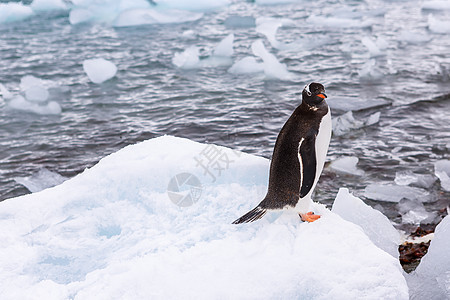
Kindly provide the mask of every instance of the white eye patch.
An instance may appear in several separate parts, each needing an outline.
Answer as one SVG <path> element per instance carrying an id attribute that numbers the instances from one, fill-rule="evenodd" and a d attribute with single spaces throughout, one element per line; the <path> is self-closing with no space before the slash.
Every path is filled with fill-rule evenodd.
<path id="1" fill-rule="evenodd" d="M 312 95 L 312 94 L 309 89 L 309 84 L 307 84 L 304 88 L 304 89 L 309 97 L 310 96 Z"/>

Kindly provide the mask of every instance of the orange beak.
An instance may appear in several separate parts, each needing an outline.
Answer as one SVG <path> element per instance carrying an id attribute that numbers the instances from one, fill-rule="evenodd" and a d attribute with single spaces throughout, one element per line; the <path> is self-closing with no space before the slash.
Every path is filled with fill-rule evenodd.
<path id="1" fill-rule="evenodd" d="M 318 94 L 317 96 L 323 99 L 327 98 L 325 94 Z"/>

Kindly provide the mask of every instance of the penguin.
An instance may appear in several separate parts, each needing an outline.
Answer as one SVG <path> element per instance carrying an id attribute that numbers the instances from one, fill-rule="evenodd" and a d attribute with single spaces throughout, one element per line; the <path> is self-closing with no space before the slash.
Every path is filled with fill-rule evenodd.
<path id="1" fill-rule="evenodd" d="M 268 190 L 264 199 L 252 210 L 233 222 L 235 224 L 252 222 L 263 217 L 268 210 L 276 210 L 291 209 L 295 210 L 303 221 L 312 222 L 320 218 L 320 216 L 308 211 L 312 201 L 311 196 L 322 172 L 331 137 L 332 126 L 330 110 L 325 100 L 326 96 L 324 87 L 321 83 L 312 82 L 304 87 L 302 94 L 302 101 L 285 123 L 277 137 L 271 161 Z"/>

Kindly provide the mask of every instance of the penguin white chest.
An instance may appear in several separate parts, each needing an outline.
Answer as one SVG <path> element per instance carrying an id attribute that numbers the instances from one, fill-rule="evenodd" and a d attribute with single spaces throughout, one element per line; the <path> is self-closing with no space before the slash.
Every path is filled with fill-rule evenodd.
<path id="1" fill-rule="evenodd" d="M 309 206 L 311 202 L 311 195 L 314 190 L 316 185 L 323 170 L 324 165 L 330 141 L 331 137 L 332 129 L 332 124 L 330 111 L 322 118 L 316 138 L 315 143 L 316 165 L 315 176 L 313 185 L 308 194 L 299 200 L 295 208 L 296 212 L 303 213 L 309 210 Z M 300 169 L 301 177 L 300 187 L 303 183 L 303 166 L 302 159 L 299 154 Z M 300 146 L 304 139 L 301 139 L 299 147 Z"/>

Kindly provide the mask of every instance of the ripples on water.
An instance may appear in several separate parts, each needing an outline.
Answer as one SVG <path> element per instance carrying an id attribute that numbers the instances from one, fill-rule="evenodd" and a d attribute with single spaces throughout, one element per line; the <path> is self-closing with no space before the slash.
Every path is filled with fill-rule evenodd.
<path id="1" fill-rule="evenodd" d="M 282 125 L 299 102 L 300 91 L 305 84 L 314 80 L 325 84 L 334 116 L 342 114 L 348 109 L 368 108 L 354 112 L 355 118 L 362 119 L 375 112 L 381 112 L 380 123 L 332 139 L 328 158 L 332 160 L 344 156 L 359 157 L 358 167 L 366 172 L 363 177 L 339 175 L 325 169 L 315 199 L 330 204 L 339 187 L 348 187 L 356 194 L 362 197 L 365 186 L 372 183 L 393 183 L 397 171 L 411 171 L 418 174 L 434 174 L 433 164 L 436 160 L 449 158 L 450 132 L 450 82 L 448 77 L 450 34 L 438 34 L 427 30 L 427 17 L 430 11 L 421 10 L 419 1 L 319 1 L 271 6 L 264 6 L 237 0 L 232 4 L 204 14 L 200 20 L 188 23 L 114 28 L 107 24 L 95 23 L 70 25 L 67 12 L 44 12 L 22 21 L 0 25 L 0 82 L 13 92 L 17 92 L 20 79 L 28 74 L 53 82 L 50 97 L 62 106 L 62 115 L 44 116 L 13 110 L 0 100 L 0 200 L 28 193 L 27 189 L 15 182 L 14 177 L 29 176 L 44 167 L 69 178 L 92 166 L 101 158 L 127 145 L 165 134 L 188 138 L 196 141 L 215 143 L 270 158 L 276 137 Z M 235 34 L 233 62 L 251 54 L 251 43 L 261 38 L 269 50 L 297 77 L 293 81 L 265 80 L 261 74 L 234 75 L 227 72 L 228 67 L 181 70 L 172 64 L 173 55 L 192 45 L 199 46 L 204 56 L 229 33 Z M 325 40 L 324 44 L 308 50 L 278 51 L 270 46 L 266 38 L 250 27 L 229 26 L 230 16 L 281 17 L 292 19 L 296 25 L 278 29 L 278 41 L 290 42 L 298 38 Z M 102 57 L 115 63 L 119 70 L 115 78 L 99 85 L 90 82 L 82 68 L 83 59 Z M 448 193 L 444 193 L 437 182 L 430 189 L 434 202 L 425 206 L 435 212 L 449 205 Z M 383 38 L 387 44 L 381 55 L 372 58 L 361 41 L 362 37 Z M 369 27 L 323 26 L 335 15 L 372 23 Z M 379 208 L 393 220 L 401 222 L 394 203 L 367 201 Z M 399 40 L 402 32 L 416 32 L 430 40 L 422 43 L 409 43 Z M 374 59 L 379 74 L 365 76 L 361 71 L 370 59 Z M 450 20 L 450 11 L 431 12 L 441 20 Z M 196 38 L 186 39 L 182 33 L 192 29 Z M 312 24 L 309 16 L 326 17 L 317 24 Z M 344 106 L 333 104 L 333 98 L 340 98 Z"/>

